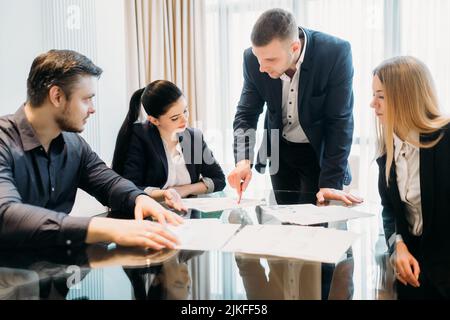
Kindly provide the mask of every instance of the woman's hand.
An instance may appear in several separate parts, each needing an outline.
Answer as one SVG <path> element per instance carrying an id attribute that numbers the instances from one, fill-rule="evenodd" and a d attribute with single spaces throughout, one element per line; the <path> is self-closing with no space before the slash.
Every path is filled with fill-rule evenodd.
<path id="1" fill-rule="evenodd" d="M 146 195 L 141 195 L 136 198 L 135 215 L 135 220 L 141 220 L 150 217 L 162 224 L 167 222 L 176 225 L 183 223 L 183 218 L 172 212 L 166 209 L 153 199 Z"/>
<path id="2" fill-rule="evenodd" d="M 170 189 L 164 190 L 164 200 L 165 202 L 169 207 L 174 209 L 178 211 L 182 211 L 187 212 L 187 208 L 183 204 L 181 195 L 175 190 L 175 189 L 171 188 Z"/>
<path id="3" fill-rule="evenodd" d="M 415 287 L 421 286 L 418 280 L 420 271 L 419 263 L 409 251 L 406 245 L 402 240 L 396 244 L 394 263 L 395 275 L 398 280 L 405 285 L 409 284 Z"/>
<path id="4" fill-rule="evenodd" d="M 192 194 L 191 190 L 191 186 L 193 185 L 184 185 L 180 186 L 176 186 L 172 188 L 175 192 L 176 191 L 181 198 L 185 198 L 191 195 Z"/>
<path id="5" fill-rule="evenodd" d="M 202 181 L 196 183 L 178 186 L 173 187 L 172 190 L 173 189 L 182 197 L 180 198 L 185 198 L 192 195 L 199 195 L 207 193 L 208 189 L 207 185 Z"/>

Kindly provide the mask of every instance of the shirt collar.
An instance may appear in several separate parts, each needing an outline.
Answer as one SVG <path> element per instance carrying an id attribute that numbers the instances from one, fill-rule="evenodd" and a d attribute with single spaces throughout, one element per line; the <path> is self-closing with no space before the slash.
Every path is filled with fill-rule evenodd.
<path id="1" fill-rule="evenodd" d="M 183 153 L 182 148 L 179 140 L 175 147 L 175 151 L 179 154 L 182 154 Z M 161 139 L 163 143 L 166 154 L 167 153 L 169 152 L 168 144 L 166 140 L 165 139 L 161 137 Z"/>
<path id="2" fill-rule="evenodd" d="M 401 153 L 404 148 L 408 148 L 406 149 L 409 150 L 414 151 L 419 149 L 414 145 L 407 141 L 405 141 L 401 140 L 394 132 L 394 159 L 396 162 Z M 407 137 L 415 141 L 418 141 L 419 137 L 420 136 L 416 133 L 412 132 Z"/>
<path id="3" fill-rule="evenodd" d="M 300 67 L 304 60 L 306 51 L 307 41 L 307 36 L 305 31 L 301 28 L 299 28 L 301 33 L 303 33 L 303 37 L 299 37 L 301 38 L 305 39 L 304 40 L 302 48 L 302 52 L 296 64 L 296 74 L 300 68 Z M 279 78 L 284 81 L 291 81 L 291 79 L 286 73 L 282 73 L 284 74 Z"/>
<path id="4" fill-rule="evenodd" d="M 24 103 L 16 112 L 14 115 L 14 119 L 17 126 L 21 141 L 25 152 L 35 149 L 42 146 L 42 144 L 39 140 L 34 129 L 28 120 L 26 116 L 24 108 L 26 107 Z M 62 133 L 51 142 L 57 143 L 57 146 L 63 146 L 65 143 L 65 137 L 63 133 Z"/>
<path id="5" fill-rule="evenodd" d="M 41 146 L 42 145 L 38 138 L 37 139 L 36 133 L 26 117 L 25 110 L 25 104 L 18 109 L 14 115 L 14 119 L 17 126 L 18 130 L 24 150 L 25 151 L 29 151 Z"/>
<path id="6" fill-rule="evenodd" d="M 296 66 L 297 66 L 297 70 L 303 62 L 305 57 L 307 44 L 307 36 L 305 31 L 301 28 L 300 27 L 300 31 L 303 33 L 304 37 L 303 36 L 304 41 L 303 45 L 302 52 Z"/>

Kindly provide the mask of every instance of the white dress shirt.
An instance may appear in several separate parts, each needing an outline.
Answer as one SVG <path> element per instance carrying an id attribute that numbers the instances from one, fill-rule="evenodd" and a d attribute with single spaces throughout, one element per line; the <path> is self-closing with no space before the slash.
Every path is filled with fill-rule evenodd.
<path id="1" fill-rule="evenodd" d="M 192 181 L 188 170 L 187 169 L 182 150 L 180 143 L 177 144 L 172 154 L 170 154 L 167 145 L 166 141 L 162 139 L 167 161 L 168 176 L 165 185 L 161 189 L 157 187 L 152 186 L 148 186 L 145 190 L 146 194 L 151 194 L 152 191 L 157 190 L 165 190 L 173 187 L 185 185 L 192 184 Z M 207 189 L 206 193 L 210 193 L 214 192 L 215 187 L 212 179 L 207 177 L 200 176 L 200 180 L 205 184 Z"/>
<path id="2" fill-rule="evenodd" d="M 171 187 L 184 185 L 191 184 L 191 179 L 188 171 L 186 165 L 180 143 L 177 144 L 174 150 L 170 154 L 166 141 L 162 139 L 166 155 L 168 167 L 168 177 L 166 183 L 162 189 L 167 189 Z"/>
<path id="3" fill-rule="evenodd" d="M 412 235 L 419 236 L 422 234 L 423 225 L 421 201 L 420 178 L 420 149 L 413 145 L 400 139 L 394 134 L 394 154 L 397 183 L 401 200 L 405 204 L 407 211 L 406 218 L 409 224 L 409 230 Z M 397 241 L 401 240 L 401 236 L 397 234 Z M 418 134 L 417 134 L 414 140 L 418 141 Z"/>
<path id="4" fill-rule="evenodd" d="M 283 138 L 291 142 L 300 143 L 310 143 L 300 124 L 298 110 L 299 105 L 298 94 L 301 69 L 301 65 L 303 62 L 305 56 L 307 41 L 306 33 L 301 29 L 304 35 L 304 42 L 302 52 L 296 65 L 296 71 L 292 78 L 284 73 L 280 78 L 282 81 L 282 113 L 283 133 L 282 131 Z"/>

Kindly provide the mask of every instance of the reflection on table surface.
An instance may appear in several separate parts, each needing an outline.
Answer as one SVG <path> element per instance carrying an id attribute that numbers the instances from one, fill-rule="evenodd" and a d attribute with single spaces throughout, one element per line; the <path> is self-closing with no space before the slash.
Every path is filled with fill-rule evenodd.
<path id="1" fill-rule="evenodd" d="M 0 299 L 134 299 L 143 300 L 166 299 L 353 299 L 394 299 L 392 274 L 385 254 L 384 240 L 380 233 L 378 206 L 366 204 L 364 210 L 374 213 L 375 217 L 356 220 L 345 223 L 334 223 L 326 226 L 332 228 L 347 229 L 362 235 L 335 265 L 285 258 L 216 252 L 164 250 L 157 252 L 142 249 L 117 247 L 113 244 L 100 244 L 81 247 L 68 251 L 60 248 L 38 250 L 0 251 Z M 208 213 L 190 210 L 186 217 L 191 219 L 218 218 L 224 223 L 257 224 L 281 224 L 275 217 L 263 213 L 259 206 Z M 315 194 L 284 191 L 269 191 L 258 194 L 249 194 L 251 198 L 264 199 L 266 205 L 315 203 Z M 119 213 L 108 213 L 113 217 L 120 217 Z M 230 194 L 220 193 L 210 196 L 225 196 Z"/>

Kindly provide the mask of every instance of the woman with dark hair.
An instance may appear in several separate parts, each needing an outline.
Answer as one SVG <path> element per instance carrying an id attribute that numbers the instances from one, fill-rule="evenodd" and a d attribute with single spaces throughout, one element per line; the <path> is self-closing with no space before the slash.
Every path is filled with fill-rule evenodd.
<path id="1" fill-rule="evenodd" d="M 222 170 L 204 141 L 202 133 L 197 129 L 187 128 L 188 118 L 188 111 L 187 102 L 180 89 L 174 84 L 168 81 L 160 80 L 151 83 L 146 87 L 135 92 L 131 98 L 129 112 L 121 128 L 117 139 L 113 162 L 113 170 L 132 181 L 154 199 L 165 200 L 168 205 L 179 210 L 184 209 L 180 198 L 189 196 L 214 192 L 223 190 L 225 186 L 225 177 Z M 141 102 L 148 116 L 147 120 L 143 123 L 135 123 L 139 117 Z"/>

